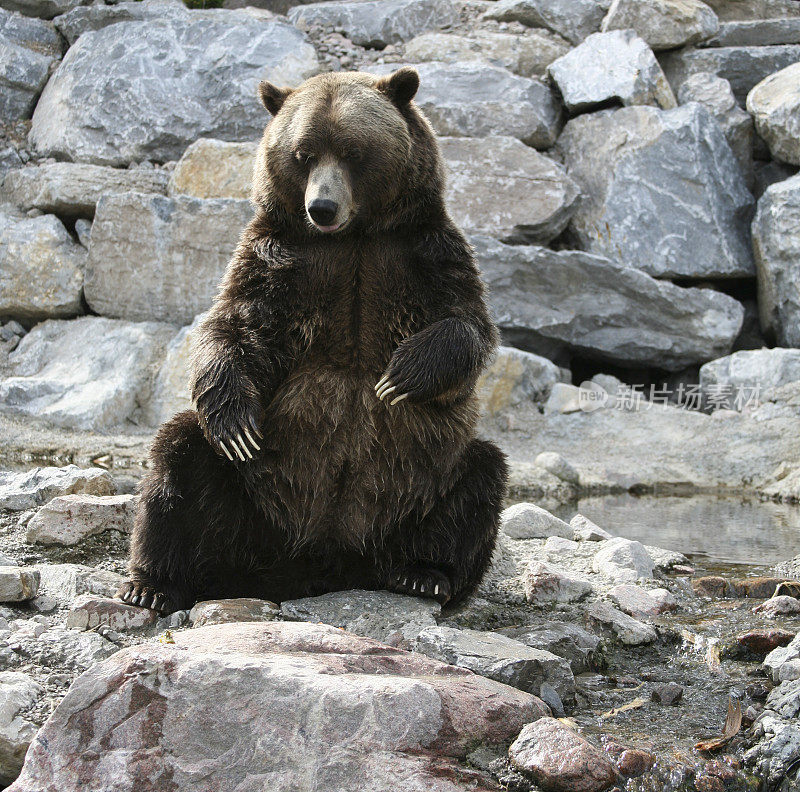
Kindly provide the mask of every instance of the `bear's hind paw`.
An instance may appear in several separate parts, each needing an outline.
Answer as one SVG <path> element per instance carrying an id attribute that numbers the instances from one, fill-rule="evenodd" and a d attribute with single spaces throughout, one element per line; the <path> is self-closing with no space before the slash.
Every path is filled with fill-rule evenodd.
<path id="1" fill-rule="evenodd" d="M 398 593 L 431 598 L 443 605 L 450 600 L 452 591 L 450 580 L 445 574 L 434 568 L 420 565 L 413 565 L 405 568 L 391 576 L 387 586 L 388 590 Z"/>

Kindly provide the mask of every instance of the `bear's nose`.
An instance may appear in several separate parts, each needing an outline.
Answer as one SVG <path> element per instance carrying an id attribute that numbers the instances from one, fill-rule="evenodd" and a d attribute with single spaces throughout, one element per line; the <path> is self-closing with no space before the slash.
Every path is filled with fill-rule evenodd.
<path id="1" fill-rule="evenodd" d="M 330 199 L 316 198 L 309 203 L 307 208 L 310 216 L 314 222 L 321 226 L 328 226 L 332 224 L 336 216 L 338 209 L 338 204 Z"/>

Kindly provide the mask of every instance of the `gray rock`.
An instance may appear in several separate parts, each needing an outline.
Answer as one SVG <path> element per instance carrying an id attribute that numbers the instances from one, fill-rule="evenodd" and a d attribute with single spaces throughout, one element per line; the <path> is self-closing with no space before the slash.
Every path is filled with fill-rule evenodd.
<path id="1" fill-rule="evenodd" d="M 526 600 L 534 605 L 547 606 L 556 603 L 563 603 L 574 602 L 584 598 L 593 592 L 593 587 L 589 581 L 575 576 L 555 565 L 542 561 L 532 561 L 523 574 L 523 583 L 525 591 Z"/>
<path id="2" fill-rule="evenodd" d="M 472 630 L 461 630 L 448 627 L 437 626 L 424 629 L 415 639 L 414 650 L 434 659 L 468 669 L 480 675 L 518 688 L 538 696 L 541 684 L 547 683 L 554 688 L 563 702 L 569 706 L 575 702 L 575 683 L 571 668 L 567 661 L 547 651 L 532 648 L 520 642 L 499 634 Z"/>
<path id="3" fill-rule="evenodd" d="M 8 785 L 17 777 L 23 765 L 25 754 L 38 729 L 23 713 L 32 708 L 45 692 L 44 688 L 26 673 L 11 671 L 0 672 L 0 783 Z"/>
<path id="4" fill-rule="evenodd" d="M 570 521 L 570 525 L 573 530 L 573 541 L 589 541 L 594 542 L 603 541 L 613 538 L 612 534 L 598 526 L 582 514 L 576 514 Z"/>
<path id="5" fill-rule="evenodd" d="M 636 646 L 649 644 L 656 640 L 657 634 L 653 626 L 639 621 L 623 613 L 609 603 L 599 601 L 592 604 L 588 609 L 586 614 L 589 622 L 593 627 L 603 632 L 606 636 L 616 640 L 626 646 Z"/>
<path id="6" fill-rule="evenodd" d="M 765 658 L 762 664 L 762 670 L 771 680 L 777 684 L 780 680 L 780 674 L 782 667 L 786 664 L 800 659 L 800 633 L 786 646 L 773 649 Z"/>
<path id="7" fill-rule="evenodd" d="M 253 211 L 249 201 L 229 199 L 203 200 L 185 196 L 167 197 L 134 193 L 127 193 L 100 199 L 93 225 L 84 287 L 86 299 L 93 310 L 101 315 L 137 321 L 163 321 L 186 325 L 210 306 L 226 266 Z"/>
<path id="8" fill-rule="evenodd" d="M 761 82 L 747 95 L 747 109 L 753 116 L 757 132 L 767 143 L 772 154 L 775 158 L 794 165 L 800 165 L 800 77 L 800 63 L 796 63 L 768 77 Z"/>
<path id="9" fill-rule="evenodd" d="M 132 532 L 138 497 L 132 494 L 103 496 L 80 494 L 72 494 L 54 498 L 37 512 L 27 524 L 26 541 L 44 545 L 58 545 L 67 546 L 77 544 L 87 537 L 99 534 L 107 530 L 114 530 L 127 534 Z"/>
<path id="10" fill-rule="evenodd" d="M 557 252 L 535 247 L 508 246 L 486 237 L 472 237 L 483 277 L 489 288 L 489 301 L 493 316 L 508 340 L 527 349 L 551 356 L 566 349 L 591 352 L 615 362 L 655 365 L 673 371 L 728 354 L 741 326 L 744 311 L 740 304 L 726 295 L 705 289 L 685 289 L 600 257 L 574 251 Z"/>
<path id="11" fill-rule="evenodd" d="M 800 174 L 769 187 L 760 198 L 752 228 L 753 241 L 758 279 L 758 292 L 759 312 L 762 329 L 774 335 L 779 346 L 792 347 L 800 346 L 800 299 L 794 286 L 800 277 L 800 235 L 798 231 L 798 218 L 800 214 Z"/>
<path id="12" fill-rule="evenodd" d="M 235 622 L 258 621 L 271 621 L 280 617 L 282 611 L 274 602 L 253 598 L 229 598 L 231 599 L 208 600 L 196 603 L 189 612 L 188 619 L 192 626 L 197 627 L 208 625 Z"/>
<path id="13" fill-rule="evenodd" d="M 800 349 L 767 348 L 758 350 L 744 350 L 736 352 L 729 356 L 704 364 L 700 370 L 700 384 L 707 390 L 714 388 L 726 388 L 732 390 L 735 397 L 737 389 L 745 389 L 762 391 L 800 380 Z"/>
<path id="14" fill-rule="evenodd" d="M 546 358 L 511 347 L 500 346 L 494 360 L 481 376 L 476 386 L 477 393 L 484 413 L 488 415 L 496 415 L 526 402 L 542 403 L 546 400 L 555 384 L 563 377 L 556 365 Z"/>
<path id="15" fill-rule="evenodd" d="M 676 106 L 675 96 L 652 51 L 646 43 L 631 30 L 614 30 L 610 32 L 592 34 L 577 47 L 548 66 L 548 73 L 559 89 L 567 109 L 575 113 L 616 100 L 625 105 L 656 105 L 668 110 Z"/>
<path id="16" fill-rule="evenodd" d="M 137 630 L 152 626 L 156 621 L 156 613 L 148 609 L 125 604 L 120 600 L 88 594 L 78 596 L 71 604 L 66 620 L 66 627 L 71 629 L 86 630 L 94 630 L 100 627 L 105 626 L 117 631 L 126 632 Z"/>
<path id="17" fill-rule="evenodd" d="M 787 779 L 787 775 L 800 759 L 800 730 L 795 720 L 786 720 L 767 710 L 758 720 L 753 729 L 753 734 L 757 741 L 755 745 L 744 754 L 745 763 L 753 769 L 758 776 L 771 786 L 778 786 Z"/>
<path id="18" fill-rule="evenodd" d="M 754 204 L 736 160 L 718 124 L 704 108 L 694 103 L 666 111 L 648 107 L 634 107 L 577 117 L 569 122 L 558 142 L 568 172 L 579 185 L 584 196 L 569 225 L 587 251 L 616 258 L 624 264 L 661 278 L 726 278 L 752 276 L 754 269 L 747 226 Z"/>
<path id="19" fill-rule="evenodd" d="M 707 4 L 698 0 L 613 0 L 602 24 L 602 31 L 632 29 L 654 50 L 666 50 L 698 43 L 714 35 L 720 27 L 718 17 Z"/>
<path id="20" fill-rule="evenodd" d="M 530 27 L 545 27 L 562 36 L 575 45 L 591 34 L 599 30 L 607 5 L 603 0 L 498 0 L 484 14 L 484 18 L 507 22 L 516 21 Z"/>
<path id="21" fill-rule="evenodd" d="M 754 20 L 800 16 L 800 8 L 795 0 L 706 0 L 707 4 L 715 11 L 720 19 L 724 21 L 735 20 Z"/>
<path id="22" fill-rule="evenodd" d="M 13 13 L 0 8 L 0 124 L 30 118 L 39 96 L 46 83 L 52 68 L 61 56 L 61 42 L 52 24 Z"/>
<path id="23" fill-rule="evenodd" d="M 0 602 L 18 602 L 33 599 L 39 590 L 40 576 L 38 569 L 15 566 L 0 566 Z"/>
<path id="24" fill-rule="evenodd" d="M 640 620 L 654 617 L 663 613 L 677 608 L 677 601 L 667 589 L 652 589 L 648 590 L 634 584 L 622 584 L 614 587 L 608 593 L 611 600 L 624 612 L 636 619 Z"/>
<path id="25" fill-rule="evenodd" d="M 203 199 L 226 198 L 248 199 L 251 191 L 253 166 L 258 146 L 257 142 L 234 143 L 205 138 L 201 138 L 190 145 L 180 158 L 169 180 L 168 191 L 169 196 L 186 195 Z"/>
<path id="26" fill-rule="evenodd" d="M 391 645 L 407 646 L 425 628 L 436 625 L 436 619 L 442 608 L 435 600 L 407 596 L 383 591 L 356 591 L 337 592 L 298 600 L 284 601 L 281 605 L 281 612 L 286 619 L 326 623 L 364 637 L 372 638 Z"/>
<path id="27" fill-rule="evenodd" d="M 580 483 L 580 477 L 578 471 L 562 456 L 555 452 L 541 452 L 535 459 L 535 463 L 559 478 L 569 483 L 576 485 Z M 571 538 L 571 534 L 567 533 L 564 538 Z"/>
<path id="28" fill-rule="evenodd" d="M 88 250 L 91 236 L 91 221 L 84 218 L 80 218 L 75 221 L 75 232 L 81 245 Z"/>
<path id="29" fill-rule="evenodd" d="M 632 583 L 641 578 L 653 578 L 654 565 L 644 546 L 640 542 L 618 537 L 604 541 L 594 557 L 592 566 L 594 572 L 611 578 L 620 583 Z"/>
<path id="30" fill-rule="evenodd" d="M 56 668 L 61 672 L 67 672 L 69 676 L 83 671 L 117 651 L 118 647 L 96 632 L 79 632 L 57 625 L 37 634 L 20 635 L 19 630 L 14 636 L 16 645 L 15 652 L 20 660 L 42 667 Z"/>
<path id="31" fill-rule="evenodd" d="M 11 317 L 30 323 L 49 318 L 74 316 L 82 312 L 81 298 L 87 255 L 85 249 L 74 241 L 60 220 L 53 215 L 25 217 L 0 211 L 0 316 Z"/>
<path id="32" fill-rule="evenodd" d="M 71 606 L 78 596 L 85 594 L 90 594 L 105 598 L 113 598 L 118 588 L 125 581 L 124 577 L 111 571 L 89 567 L 84 565 L 67 563 L 68 564 L 43 564 L 37 567 L 40 575 L 40 586 L 39 599 L 46 595 L 55 598 L 61 606 Z"/>
<path id="33" fill-rule="evenodd" d="M 107 471 L 97 468 L 82 469 L 72 464 L 65 467 L 38 467 L 25 473 L 11 472 L 0 472 L 0 509 L 15 511 L 21 511 L 38 507 L 55 497 L 76 493 L 82 493 L 96 495 L 113 495 L 117 490 L 112 478 Z"/>
<path id="34" fill-rule="evenodd" d="M 569 525 L 546 510 L 531 503 L 518 503 L 507 508 L 500 514 L 500 529 L 512 539 L 530 539 L 547 538 L 551 536 L 559 536 L 565 538 L 571 538 L 572 532 Z"/>
<path id="35" fill-rule="evenodd" d="M 165 170 L 154 168 L 121 169 L 78 163 L 50 163 L 15 170 L 6 175 L 2 185 L 6 199 L 24 211 L 34 208 L 47 213 L 53 213 L 63 217 L 75 218 L 79 217 L 90 218 L 94 216 L 97 202 L 104 195 L 128 192 L 154 193 L 165 194 L 169 175 Z"/>
<path id="36" fill-rule="evenodd" d="M 496 632 L 534 648 L 550 652 L 569 661 L 573 674 L 580 674 L 592 668 L 600 648 L 601 641 L 597 636 L 578 626 L 567 622 L 545 621 L 526 626 L 502 628 Z"/>
<path id="37" fill-rule="evenodd" d="M 720 47 L 741 46 L 762 46 L 792 44 L 800 44 L 800 17 L 794 17 L 726 22 L 721 25 L 716 35 L 704 42 L 704 46 Z"/>
<path id="38" fill-rule="evenodd" d="M 673 89 L 677 91 L 685 80 L 693 74 L 700 72 L 710 72 L 728 80 L 739 103 L 743 106 L 747 95 L 754 86 L 771 74 L 800 60 L 800 44 L 780 46 L 750 47 L 726 47 L 699 49 L 686 49 L 671 51 L 660 56 L 661 65 Z"/>
<path id="39" fill-rule="evenodd" d="M 91 0 L 4 0 L 3 7 L 10 11 L 15 11 L 29 17 L 36 17 L 44 19 L 50 19 L 71 9 L 79 5 L 89 2 Z"/>
<path id="40" fill-rule="evenodd" d="M 133 417 L 138 405 L 145 400 L 155 368 L 163 357 L 166 345 L 175 333 L 175 327 L 156 323 L 133 323 L 91 316 L 70 321 L 50 320 L 34 327 L 10 356 L 10 376 L 0 380 L 0 409 L 43 418 L 59 426 L 86 429 L 107 429 Z"/>
<path id="41" fill-rule="evenodd" d="M 71 48 L 46 87 L 35 111 L 29 140 L 40 153 L 59 158 L 105 165 L 124 165 L 132 161 L 177 159 L 188 144 L 203 135 L 227 140 L 254 139 L 261 134 L 267 116 L 256 97 L 256 83 L 262 78 L 281 84 L 296 84 L 318 71 L 315 49 L 298 30 L 279 20 L 259 20 L 244 12 L 217 10 L 210 14 L 137 22 L 123 22 L 83 34 Z"/>
<path id="42" fill-rule="evenodd" d="M 445 162 L 447 174 L 446 202 L 451 215 L 458 226 L 469 233 L 487 234 L 508 243 L 547 244 L 564 230 L 577 206 L 579 191 L 562 166 L 512 137 L 493 136 L 484 138 L 443 137 L 438 140 Z"/>
<path id="43" fill-rule="evenodd" d="M 422 33 L 456 24 L 459 20 L 458 9 L 451 0 L 354 0 L 342 2 L 321 2 L 297 6 L 289 10 L 288 15 L 291 22 L 302 29 L 315 25 L 340 29 L 354 44 L 381 49 L 387 45 L 407 41 Z"/>

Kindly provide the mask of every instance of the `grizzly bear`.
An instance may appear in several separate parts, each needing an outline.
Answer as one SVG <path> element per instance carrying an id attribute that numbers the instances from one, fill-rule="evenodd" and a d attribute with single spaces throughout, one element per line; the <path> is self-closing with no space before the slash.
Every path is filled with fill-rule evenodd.
<path id="1" fill-rule="evenodd" d="M 179 413 L 161 427 L 152 446 L 150 471 L 143 481 L 131 549 L 130 579 L 119 592 L 123 601 L 167 613 L 211 597 L 256 597 L 278 601 L 346 589 L 384 589 L 454 603 L 472 591 L 483 576 L 494 548 L 507 477 L 505 457 L 497 447 L 474 436 L 478 413 L 474 385 L 497 344 L 497 332 L 487 312 L 483 288 L 470 246 L 448 216 L 443 200 L 443 166 L 432 129 L 412 100 L 420 82 L 416 71 L 405 68 L 383 78 L 361 73 L 322 73 L 293 90 L 260 83 L 261 99 L 271 116 L 257 154 L 252 196 L 256 211 L 225 273 L 218 296 L 198 333 L 192 378 L 194 410 Z"/>

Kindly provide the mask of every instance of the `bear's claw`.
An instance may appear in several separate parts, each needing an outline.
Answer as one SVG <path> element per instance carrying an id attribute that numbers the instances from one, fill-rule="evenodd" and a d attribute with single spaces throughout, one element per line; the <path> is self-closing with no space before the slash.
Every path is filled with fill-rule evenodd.
<path id="1" fill-rule="evenodd" d="M 396 390 L 398 386 L 393 384 L 392 380 L 388 375 L 384 375 L 380 381 L 376 384 L 375 388 L 376 394 L 380 401 L 384 401 L 392 393 Z M 402 393 L 390 401 L 388 405 L 392 406 L 398 402 L 408 397 L 410 393 Z"/>
<path id="2" fill-rule="evenodd" d="M 117 592 L 117 597 L 127 604 L 154 610 L 162 616 L 174 611 L 170 609 L 170 598 L 164 593 L 144 584 L 131 581 L 124 582 Z"/>
<path id="3" fill-rule="evenodd" d="M 431 567 L 419 566 L 414 566 L 406 568 L 392 576 L 387 585 L 388 590 L 399 593 L 432 598 L 443 605 L 447 603 L 451 597 L 451 583 L 445 574 Z"/>
<path id="4" fill-rule="evenodd" d="M 227 436 L 226 440 L 235 453 L 239 460 L 243 462 L 254 459 L 253 453 L 251 452 L 250 447 L 256 451 L 262 450 L 251 433 L 247 428 L 243 428 L 235 437 Z M 230 461 L 234 461 L 234 457 L 223 439 L 215 439 L 218 445 Z M 257 435 L 260 439 L 264 436 L 253 426 L 253 433 Z M 247 440 L 243 439 L 243 433 Z"/>

